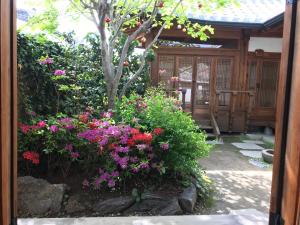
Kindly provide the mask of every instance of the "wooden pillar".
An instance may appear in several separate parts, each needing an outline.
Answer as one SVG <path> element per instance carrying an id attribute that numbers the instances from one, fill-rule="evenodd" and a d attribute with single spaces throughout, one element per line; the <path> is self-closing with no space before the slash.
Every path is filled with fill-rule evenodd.
<path id="1" fill-rule="evenodd" d="M 17 160 L 17 134 L 16 130 L 17 126 L 17 94 L 16 65 L 16 23 L 15 25 L 16 17 L 15 0 L 1 0 L 0 15 L 1 19 L 1 44 L 0 48 L 1 54 L 0 96 L 0 137 L 1 141 L 0 160 L 0 191 L 1 195 L 0 202 L 0 225 L 9 225 L 15 223 L 16 213 L 16 186 L 17 168 L 16 164 Z"/>
<path id="2" fill-rule="evenodd" d="M 270 225 L 278 225 L 282 224 L 289 225 L 299 225 L 299 215 L 300 211 L 299 207 L 300 197 L 300 113 L 299 97 L 300 93 L 300 69 L 299 65 L 300 55 L 300 7 L 299 1 L 287 1 L 284 21 L 283 42 L 283 48 L 279 78 L 277 98 L 276 121 L 275 153 L 274 158 L 273 175 L 270 214 Z"/>

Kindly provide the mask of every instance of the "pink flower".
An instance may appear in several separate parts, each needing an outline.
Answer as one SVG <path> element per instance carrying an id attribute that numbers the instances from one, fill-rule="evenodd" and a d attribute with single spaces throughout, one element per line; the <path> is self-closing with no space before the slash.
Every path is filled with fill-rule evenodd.
<path id="1" fill-rule="evenodd" d="M 37 126 L 40 128 L 44 128 L 46 126 L 46 122 L 45 121 L 42 121 L 38 122 Z"/>
<path id="2" fill-rule="evenodd" d="M 161 128 L 155 128 L 153 132 L 154 134 L 158 136 L 164 132 L 165 131 Z"/>
<path id="3" fill-rule="evenodd" d="M 61 76 L 66 74 L 65 70 L 55 70 L 54 75 L 57 76 Z"/>
<path id="4" fill-rule="evenodd" d="M 130 170 L 134 173 L 138 173 L 139 172 L 139 168 L 135 167 Z"/>
<path id="5" fill-rule="evenodd" d="M 119 172 L 117 171 L 113 171 L 111 174 L 112 177 L 118 177 L 119 176 Z"/>
<path id="6" fill-rule="evenodd" d="M 111 118 L 112 116 L 112 112 L 104 112 L 103 115 L 104 118 Z"/>
<path id="7" fill-rule="evenodd" d="M 72 144 L 68 144 L 65 146 L 65 150 L 70 151 L 70 153 L 73 149 L 73 145 Z"/>
<path id="8" fill-rule="evenodd" d="M 169 144 L 167 143 L 161 143 L 160 146 L 163 150 L 167 151 L 169 148 Z"/>
<path id="9" fill-rule="evenodd" d="M 108 187 L 112 188 L 115 187 L 115 181 L 111 179 L 108 181 Z"/>
<path id="10" fill-rule="evenodd" d="M 53 133 L 57 133 L 59 130 L 59 128 L 55 125 L 51 125 L 50 127 L 50 131 Z"/>
<path id="11" fill-rule="evenodd" d="M 41 60 L 38 62 L 42 65 L 54 64 L 52 63 L 54 62 L 52 58 L 47 57 L 46 59 L 42 60 Z"/>
<path id="12" fill-rule="evenodd" d="M 80 154 L 77 152 L 71 152 L 71 157 L 72 159 L 76 159 L 80 157 Z"/>
<path id="13" fill-rule="evenodd" d="M 20 123 L 20 125 L 19 126 L 22 133 L 26 134 L 30 131 L 31 127 L 28 125 Z"/>
<path id="14" fill-rule="evenodd" d="M 144 163 L 141 163 L 139 167 L 142 169 L 149 169 L 149 167 L 150 167 L 148 163 L 142 162 Z"/>

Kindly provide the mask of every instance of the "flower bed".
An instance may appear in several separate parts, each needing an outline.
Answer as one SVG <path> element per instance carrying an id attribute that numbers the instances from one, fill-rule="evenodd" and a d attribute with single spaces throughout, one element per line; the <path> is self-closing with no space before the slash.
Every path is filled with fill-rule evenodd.
<path id="1" fill-rule="evenodd" d="M 21 175 L 32 175 L 40 177 L 62 177 L 66 184 L 69 177 L 80 176 L 76 184 L 80 183 L 81 191 L 97 191 L 102 194 L 108 191 L 115 191 L 126 190 L 127 193 L 137 189 L 137 193 L 141 193 L 152 185 L 165 183 L 174 181 L 179 187 L 183 184 L 190 184 L 192 175 L 198 182 L 198 187 L 205 195 L 207 190 L 201 175 L 196 177 L 199 170 L 197 161 L 200 157 L 207 156 L 210 147 L 205 143 L 206 136 L 198 128 L 189 115 L 181 111 L 177 100 L 167 97 L 161 90 L 150 90 L 144 98 L 134 94 L 118 102 L 115 111 L 98 114 L 89 108 L 84 113 L 70 117 L 59 113 L 56 117 L 40 118 L 32 112 L 32 119 L 27 123 L 20 123 L 19 142 Z"/>

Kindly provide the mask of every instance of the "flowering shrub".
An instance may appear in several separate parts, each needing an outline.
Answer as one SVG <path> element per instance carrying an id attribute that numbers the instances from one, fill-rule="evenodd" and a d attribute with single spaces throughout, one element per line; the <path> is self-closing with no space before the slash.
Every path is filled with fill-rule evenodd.
<path id="1" fill-rule="evenodd" d="M 164 165 L 170 172 L 178 172 L 182 174 L 190 174 L 197 170 L 198 165 L 197 160 L 201 157 L 207 156 L 209 152 L 210 148 L 206 143 L 206 135 L 201 131 L 199 129 L 197 125 L 191 117 L 191 116 L 181 110 L 180 106 L 181 102 L 174 98 L 167 97 L 165 93 L 158 89 L 150 89 L 144 98 L 134 94 L 127 98 L 124 97 L 117 105 L 116 115 L 118 115 L 117 120 L 124 123 L 129 124 L 135 127 L 140 127 L 147 131 L 153 131 L 154 133 L 161 134 L 161 129 L 165 132 L 159 137 L 164 139 L 160 141 L 160 149 L 168 150 L 168 154 L 161 155 L 161 160 L 164 161 Z M 167 139 L 167 143 L 162 141 Z M 161 127 L 158 130 L 157 127 Z"/>
<path id="2" fill-rule="evenodd" d="M 40 165 L 40 157 L 46 158 L 48 167 L 47 170 L 53 170 L 58 168 L 62 171 L 64 176 L 67 176 L 72 165 L 76 165 L 80 169 L 89 176 L 82 182 L 84 187 L 92 186 L 97 189 L 103 188 L 115 188 L 120 182 L 139 177 L 139 179 L 146 178 L 150 175 L 153 177 L 158 176 L 164 173 L 166 169 L 164 165 L 163 156 L 168 154 L 169 147 L 167 141 L 163 141 L 162 136 L 164 132 L 163 128 L 158 127 L 151 131 L 144 132 L 143 129 L 134 127 L 121 123 L 117 125 L 111 117 L 111 113 L 104 113 L 100 119 L 93 118 L 89 112 L 85 112 L 76 118 L 65 117 L 51 118 L 47 120 L 32 121 L 32 125 L 20 123 L 20 151 L 23 152 L 22 157 L 27 163 L 31 163 L 33 167 L 46 165 Z"/>
<path id="3" fill-rule="evenodd" d="M 154 148 L 155 140 L 159 134 L 142 132 L 141 130 L 122 124 L 116 126 L 112 120 L 109 121 L 105 120 L 93 120 L 89 125 L 90 129 L 84 131 L 78 134 L 78 137 L 86 140 L 91 144 L 95 144 L 98 149 L 98 153 L 101 167 L 93 182 L 94 187 L 99 188 L 102 186 L 115 187 L 116 183 L 121 180 L 125 180 L 130 177 L 135 176 L 148 174 L 163 173 L 164 167 L 160 156 L 163 154 L 167 154 L 166 149 L 160 148 Z"/>
<path id="4" fill-rule="evenodd" d="M 55 173 L 59 169 L 65 177 L 67 176 L 73 163 L 78 161 L 80 157 L 80 153 L 79 150 L 82 146 L 77 137 L 78 130 L 84 129 L 84 125 L 78 119 L 66 117 L 67 116 L 61 114 L 56 117 L 49 117 L 45 119 L 42 119 L 37 116 L 33 116 L 31 121 L 27 124 L 23 123 L 19 123 L 19 151 L 23 154 L 20 154 L 21 162 L 21 167 L 25 163 L 25 170 L 31 169 L 26 173 L 39 169 L 43 171 Z"/>

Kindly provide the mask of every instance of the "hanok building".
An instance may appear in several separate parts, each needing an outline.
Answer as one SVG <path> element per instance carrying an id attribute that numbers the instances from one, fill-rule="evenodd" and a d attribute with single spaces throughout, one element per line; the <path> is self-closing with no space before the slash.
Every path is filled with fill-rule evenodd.
<path id="1" fill-rule="evenodd" d="M 178 26 L 172 29 L 163 31 L 159 39 L 159 47 L 156 51 L 156 59 L 152 64 L 152 84 L 157 85 L 161 82 L 168 91 L 173 85 L 171 78 L 176 76 L 178 80 L 177 87 L 182 90 L 181 99 L 184 103 L 185 108 L 202 127 L 211 126 L 216 130 L 223 132 L 246 132 L 253 127 L 275 127 L 275 108 L 279 68 L 282 46 L 283 24 L 285 5 L 285 0 L 239 0 L 240 5 L 228 7 L 222 11 L 218 11 L 211 14 L 190 14 L 189 18 L 193 21 L 203 24 L 208 24 L 214 26 L 215 32 L 208 41 L 202 42 L 187 36 L 182 27 Z"/>

